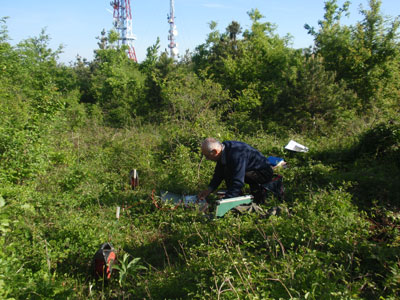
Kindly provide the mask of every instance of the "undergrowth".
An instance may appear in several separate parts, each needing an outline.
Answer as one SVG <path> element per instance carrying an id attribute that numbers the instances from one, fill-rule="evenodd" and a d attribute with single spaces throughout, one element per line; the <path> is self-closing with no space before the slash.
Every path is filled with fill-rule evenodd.
<path id="1" fill-rule="evenodd" d="M 365 153 L 365 144 L 371 133 L 362 134 L 356 144 L 354 137 L 347 138 L 351 143 L 338 136 L 337 152 L 306 139 L 301 141 L 314 145 L 309 153 L 289 153 L 283 149 L 288 136 L 255 135 L 237 137 L 257 146 L 265 155 L 283 156 L 290 168 L 278 170 L 284 177 L 285 199 L 282 203 L 272 198 L 265 205 L 266 209 L 278 205 L 283 208 L 281 215 L 262 218 L 256 214 L 238 216 L 231 213 L 220 219 L 211 219 L 195 210 L 171 206 L 156 207 L 153 202 L 161 189 L 182 193 L 194 193 L 207 184 L 213 168 L 211 163 L 203 161 L 186 134 L 171 137 L 166 130 L 152 126 L 135 127 L 121 130 L 104 127 L 87 120 L 91 125 L 63 131 L 64 125 L 56 122 L 48 132 L 46 150 L 34 155 L 47 162 L 45 169 L 35 177 L 25 179 L 22 185 L 7 183 L 1 186 L 1 252 L 0 263 L 3 271 L 0 279 L 2 298 L 9 299 L 265 299 L 394 299 L 399 296 L 398 232 L 400 223 L 396 200 L 399 194 L 395 184 L 397 167 L 385 158 L 392 159 L 397 150 L 390 147 L 379 161 L 371 160 L 365 155 L 354 155 L 355 151 Z M 134 259 L 138 268 L 125 268 L 122 281 L 117 270 L 109 283 L 96 282 L 90 275 L 91 260 L 98 247 L 105 241 L 113 243 L 121 262 L 127 264 Z M 140 187 L 132 191 L 128 183 L 128 175 L 131 168 L 137 168 L 140 178 Z M 119 220 L 115 216 L 117 205 L 123 208 Z M 375 174 L 381 175 L 369 177 L 369 170 Z M 203 137 L 199 134 L 197 142 Z"/>

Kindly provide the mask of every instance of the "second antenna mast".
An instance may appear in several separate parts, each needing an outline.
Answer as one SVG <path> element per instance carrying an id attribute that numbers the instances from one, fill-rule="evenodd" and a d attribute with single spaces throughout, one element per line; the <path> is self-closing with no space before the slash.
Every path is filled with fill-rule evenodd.
<path id="1" fill-rule="evenodd" d="M 168 23 L 170 24 L 170 28 L 168 37 L 169 43 L 168 47 L 170 48 L 170 56 L 173 58 L 177 56 L 179 52 L 177 46 L 178 48 L 178 44 L 175 42 L 175 38 L 178 34 L 175 23 L 175 21 L 174 0 L 170 0 L 170 13 L 168 16 Z"/>

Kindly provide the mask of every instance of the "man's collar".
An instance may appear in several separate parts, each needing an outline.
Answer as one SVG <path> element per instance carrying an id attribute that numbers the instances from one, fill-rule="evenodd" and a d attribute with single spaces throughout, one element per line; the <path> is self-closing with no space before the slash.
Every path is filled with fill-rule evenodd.
<path id="1" fill-rule="evenodd" d="M 226 163 L 226 155 L 225 146 L 226 145 L 222 144 L 222 148 L 220 160 L 221 164 L 225 165 Z"/>

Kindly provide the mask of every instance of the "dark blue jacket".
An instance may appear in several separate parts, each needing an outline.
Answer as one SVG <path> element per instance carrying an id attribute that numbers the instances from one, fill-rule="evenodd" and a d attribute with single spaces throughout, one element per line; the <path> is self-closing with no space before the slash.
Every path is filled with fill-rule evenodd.
<path id="1" fill-rule="evenodd" d="M 228 189 L 225 195 L 225 198 L 238 197 L 245 183 L 245 173 L 249 171 L 259 170 L 269 168 L 270 165 L 266 157 L 262 155 L 259 151 L 245 143 L 236 141 L 223 141 L 224 148 L 222 151 L 221 157 L 217 162 L 215 169 L 214 174 L 209 186 L 213 191 L 217 189 L 224 178 Z"/>

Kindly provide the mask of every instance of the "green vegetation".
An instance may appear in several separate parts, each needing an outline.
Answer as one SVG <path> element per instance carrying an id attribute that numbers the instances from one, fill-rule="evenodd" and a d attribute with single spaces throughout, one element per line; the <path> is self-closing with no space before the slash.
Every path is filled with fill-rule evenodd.
<path id="1" fill-rule="evenodd" d="M 328 0 L 324 17 L 317 28 L 305 27 L 316 38 L 313 49 L 292 49 L 289 38 L 276 35 L 274 24 L 266 23 L 258 9 L 248 13 L 254 25 L 245 32 L 234 20 L 222 34 L 213 21 L 207 41 L 178 61 L 172 61 L 165 52 L 158 56 L 159 40 L 148 49 L 145 61 L 136 63 L 128 59 L 123 49 L 114 48 L 115 32 L 102 33 L 94 60 L 90 62 L 78 58 L 74 65 L 66 66 L 56 62 L 61 49 L 53 50 L 48 47 L 49 37 L 43 32 L 14 46 L 9 43 L 5 18 L 0 19 L 0 273 L 0 299 L 400 299 L 400 121 L 400 67 L 399 20 L 381 16 L 379 0 L 370 0 L 369 9 L 361 10 L 362 21 L 350 26 L 341 25 L 341 16 L 347 13 L 349 2 L 339 8 L 336 0 Z M 280 215 L 262 219 L 256 214 L 238 216 L 230 213 L 223 218 L 211 220 L 198 211 L 165 205 L 160 209 L 154 205 L 160 190 L 192 194 L 207 186 L 214 164 L 200 159 L 199 142 L 207 136 L 246 141 L 267 155 L 283 156 L 291 166 L 278 172 L 284 176 L 285 199 L 281 204 L 271 197 L 264 208 L 280 205 L 283 209 Z M 109 282 L 95 281 L 91 276 L 91 260 L 100 245 L 108 240 L 118 251 L 117 271 Z M 289 153 L 283 149 L 290 138 L 310 147 L 308 153 Z M 127 176 L 134 167 L 140 176 L 140 187 L 131 191 Z M 117 206 L 124 207 L 118 220 L 115 213 Z"/>

